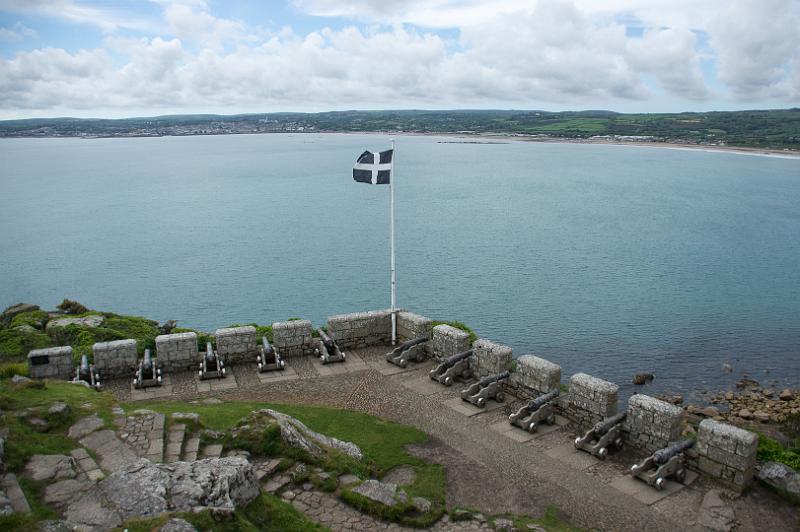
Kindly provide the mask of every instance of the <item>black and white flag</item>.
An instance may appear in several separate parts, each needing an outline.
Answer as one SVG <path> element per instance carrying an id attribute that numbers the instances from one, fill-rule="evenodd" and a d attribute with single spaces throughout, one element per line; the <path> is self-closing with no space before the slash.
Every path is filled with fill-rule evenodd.
<path id="1" fill-rule="evenodd" d="M 393 158 L 393 150 L 387 150 L 376 154 L 369 151 L 366 151 L 359 156 L 353 170 L 353 179 L 358 182 L 373 184 L 390 184 L 393 166 L 392 162 Z"/>

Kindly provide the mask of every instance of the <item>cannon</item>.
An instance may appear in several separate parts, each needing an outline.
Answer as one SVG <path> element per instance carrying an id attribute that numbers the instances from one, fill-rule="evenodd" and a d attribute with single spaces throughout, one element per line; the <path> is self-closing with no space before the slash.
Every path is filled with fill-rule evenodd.
<path id="1" fill-rule="evenodd" d="M 162 385 L 162 370 L 158 366 L 156 361 L 152 359 L 150 349 L 146 349 L 143 360 L 138 365 L 133 382 L 135 388 L 139 389 L 158 386 Z"/>
<path id="2" fill-rule="evenodd" d="M 510 373 L 507 371 L 481 379 L 479 382 L 473 384 L 468 388 L 461 392 L 461 396 L 462 400 L 472 403 L 480 408 L 484 408 L 488 399 L 494 399 L 498 402 L 503 402 L 505 398 L 503 387 L 504 382 L 509 378 Z"/>
<path id="3" fill-rule="evenodd" d="M 199 376 L 201 380 L 216 378 L 224 378 L 226 375 L 224 363 L 218 353 L 213 349 L 212 344 L 208 341 L 206 351 L 202 358 L 200 363 Z"/>
<path id="4" fill-rule="evenodd" d="M 257 361 L 259 372 L 278 371 L 285 369 L 285 363 L 280 355 L 275 350 L 266 337 L 265 335 L 262 339 L 262 348 L 260 349 L 260 353 L 257 357 Z"/>
<path id="5" fill-rule="evenodd" d="M 546 394 L 541 395 L 522 407 L 516 413 L 509 415 L 509 423 L 532 433 L 536 432 L 538 425 L 544 422 L 550 425 L 554 425 L 556 420 L 553 408 L 553 404 L 555 400 L 559 395 L 559 390 L 557 389 Z"/>
<path id="6" fill-rule="evenodd" d="M 323 364 L 326 364 L 338 362 L 344 362 L 346 358 L 346 354 L 340 350 L 334 341 L 323 329 L 319 329 L 319 335 L 320 337 L 319 346 L 316 350 Z"/>
<path id="7" fill-rule="evenodd" d="M 658 490 L 662 490 L 665 486 L 668 478 L 672 477 L 682 483 L 686 477 L 685 459 L 684 452 L 694 445 L 694 440 L 687 439 L 658 450 L 638 464 L 633 465 L 628 472 Z"/>
<path id="8" fill-rule="evenodd" d="M 406 368 L 409 361 L 422 362 L 425 358 L 424 344 L 428 341 L 428 336 L 421 336 L 405 342 L 398 346 L 390 352 L 385 357 L 387 361 L 402 368 Z"/>
<path id="9" fill-rule="evenodd" d="M 576 448 L 587 452 L 601 459 L 605 459 L 608 454 L 609 447 L 612 445 L 619 449 L 623 447 L 622 430 L 622 423 L 626 417 L 627 413 L 622 412 L 597 423 L 584 436 L 576 438 L 574 442 Z"/>
<path id="10" fill-rule="evenodd" d="M 429 372 L 429 377 L 434 380 L 446 386 L 450 386 L 457 377 L 467 381 L 472 375 L 472 369 L 470 364 L 470 360 L 473 354 L 473 350 L 469 350 L 464 352 L 453 355 L 445 359 L 435 368 Z"/>
<path id="11" fill-rule="evenodd" d="M 99 391 L 101 388 L 100 378 L 99 374 L 95 369 L 94 365 L 89 364 L 88 356 L 84 354 L 81 357 L 81 361 L 79 366 L 76 370 L 76 375 L 72 382 L 85 382 L 92 388 Z"/>

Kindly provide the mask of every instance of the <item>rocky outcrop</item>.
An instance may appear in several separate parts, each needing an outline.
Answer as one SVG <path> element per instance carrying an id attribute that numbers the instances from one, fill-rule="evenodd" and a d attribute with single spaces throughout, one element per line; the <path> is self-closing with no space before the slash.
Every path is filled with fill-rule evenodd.
<path id="1" fill-rule="evenodd" d="M 355 493 L 386 506 L 396 506 L 394 505 L 405 503 L 408 499 L 406 493 L 395 484 L 381 482 L 377 480 L 371 479 L 364 482 L 352 490 Z"/>
<path id="2" fill-rule="evenodd" d="M 253 426 L 263 427 L 268 424 L 277 424 L 280 430 L 282 439 L 288 446 L 303 450 L 316 458 L 322 458 L 326 453 L 325 448 L 334 449 L 358 460 L 362 460 L 363 454 L 359 447 L 353 443 L 344 441 L 315 432 L 298 420 L 285 414 L 269 409 L 264 409 L 253 412 L 246 420 L 246 424 L 235 430 L 246 430 Z"/>
<path id="3" fill-rule="evenodd" d="M 775 462 L 768 462 L 763 464 L 757 474 L 757 478 L 797 502 L 800 502 L 800 474 L 784 464 Z"/>
<path id="4" fill-rule="evenodd" d="M 64 455 L 33 455 L 25 466 L 24 475 L 35 481 L 57 480 L 70 478 L 74 478 L 76 475 L 72 458 Z"/>
<path id="5" fill-rule="evenodd" d="M 24 303 L 19 303 L 14 305 L 7 307 L 0 316 L 0 321 L 1 321 L 7 324 L 10 323 L 15 316 L 22 313 L 40 310 L 40 306 L 36 305 Z"/>
<path id="6" fill-rule="evenodd" d="M 190 462 L 180 462 L 172 464 L 154 464 L 143 458 L 122 468 L 77 497 L 68 507 L 65 513 L 66 519 L 73 524 L 95 530 L 103 530 L 115 527 L 132 518 L 150 517 L 166 512 L 182 512 L 205 508 L 232 511 L 248 504 L 259 495 L 259 486 L 254 469 L 247 460 L 239 457 L 218 458 Z"/>
<path id="7" fill-rule="evenodd" d="M 55 328 L 61 327 L 65 327 L 69 325 L 77 325 L 87 327 L 98 327 L 104 323 L 105 317 L 101 315 L 90 315 L 85 317 L 65 318 L 61 318 L 52 320 L 47 323 L 46 328 L 48 332 Z"/>

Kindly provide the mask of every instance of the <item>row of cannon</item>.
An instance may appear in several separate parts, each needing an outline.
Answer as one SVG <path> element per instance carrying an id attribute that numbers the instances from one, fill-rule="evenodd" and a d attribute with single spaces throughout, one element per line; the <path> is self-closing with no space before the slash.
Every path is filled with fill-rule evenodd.
<path id="1" fill-rule="evenodd" d="M 458 380 L 469 385 L 461 391 L 461 399 L 483 409 L 490 399 L 503 403 L 505 399 L 504 386 L 511 374 L 506 371 L 473 382 L 473 350 L 468 350 L 443 359 L 429 372 L 429 378 L 448 387 Z M 657 451 L 630 468 L 627 473 L 659 490 L 664 488 L 669 477 L 681 482 L 686 479 L 685 451 L 693 446 L 695 440 L 687 439 Z M 589 453 L 602 460 L 607 457 L 610 449 L 623 447 L 623 423 L 627 415 L 625 411 L 597 423 L 585 433 L 574 440 L 575 448 Z M 534 398 L 508 417 L 510 424 L 532 433 L 536 432 L 539 426 L 544 423 L 551 425 L 556 423 L 555 405 L 560 393 L 557 389 Z M 386 355 L 387 361 L 403 368 L 411 361 L 424 361 L 424 344 L 429 340 L 425 335 L 402 343 Z"/>

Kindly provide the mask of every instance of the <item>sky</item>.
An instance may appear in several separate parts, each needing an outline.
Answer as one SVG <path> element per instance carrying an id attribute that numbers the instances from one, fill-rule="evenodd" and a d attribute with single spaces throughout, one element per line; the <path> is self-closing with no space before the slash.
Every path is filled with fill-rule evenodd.
<path id="1" fill-rule="evenodd" d="M 363 109 L 467 109 L 474 108 L 558 110 L 606 109 L 623 112 L 666 112 L 800 107 L 800 0 L 265 0 L 248 2 L 237 0 L 0 0 L 0 119 L 61 116 L 118 117 L 192 113 L 245 113 Z"/>

